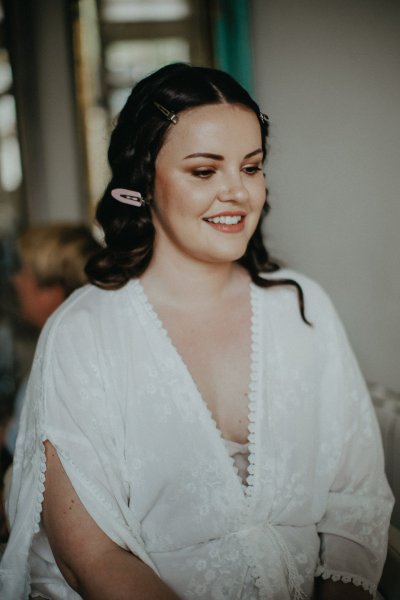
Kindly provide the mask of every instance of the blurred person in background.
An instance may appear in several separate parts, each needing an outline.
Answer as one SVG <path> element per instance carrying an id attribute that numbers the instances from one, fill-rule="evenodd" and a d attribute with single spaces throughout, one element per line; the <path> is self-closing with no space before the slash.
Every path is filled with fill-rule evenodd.
<path id="1" fill-rule="evenodd" d="M 88 227 L 82 224 L 57 223 L 33 226 L 24 231 L 18 239 L 17 248 L 19 267 L 12 278 L 18 301 L 19 316 L 28 325 L 37 330 L 38 334 L 48 318 L 73 291 L 85 284 L 87 280 L 84 269 L 87 261 L 100 247 Z M 13 414 L 8 416 L 8 424 L 4 415 L 2 421 L 4 433 L 0 440 L 1 456 L 1 481 L 8 466 L 12 461 L 18 430 L 18 424 L 24 401 L 29 369 L 21 381 L 16 393 L 14 401 Z M 6 534 L 3 526 L 0 536 L 3 540 Z M 6 476 L 6 487 L 9 476 Z"/>
<path id="2" fill-rule="evenodd" d="M 19 268 L 13 277 L 13 283 L 18 299 L 20 315 L 22 319 L 37 329 L 39 333 L 48 318 L 73 291 L 85 284 L 87 280 L 84 269 L 87 261 L 100 247 L 88 227 L 82 224 L 74 224 L 58 223 L 33 226 L 27 229 L 20 237 L 18 241 L 18 248 Z M 22 381 L 16 396 L 14 415 L 7 429 L 5 443 L 8 452 L 13 456 L 18 428 L 18 419 L 22 406 L 27 380 L 27 375 Z"/>

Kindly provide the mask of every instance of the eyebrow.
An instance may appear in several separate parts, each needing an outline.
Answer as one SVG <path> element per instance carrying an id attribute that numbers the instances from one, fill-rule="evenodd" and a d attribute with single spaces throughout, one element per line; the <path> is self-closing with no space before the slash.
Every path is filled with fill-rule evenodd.
<path id="1" fill-rule="evenodd" d="M 182 160 L 184 160 L 192 158 L 207 158 L 215 160 L 222 161 L 224 160 L 224 157 L 221 155 L 210 153 L 205 153 L 199 152 L 201 153 L 194 153 L 187 156 Z M 259 148 L 245 155 L 244 159 L 247 159 L 255 155 L 260 154 L 261 154 L 263 149 Z"/>

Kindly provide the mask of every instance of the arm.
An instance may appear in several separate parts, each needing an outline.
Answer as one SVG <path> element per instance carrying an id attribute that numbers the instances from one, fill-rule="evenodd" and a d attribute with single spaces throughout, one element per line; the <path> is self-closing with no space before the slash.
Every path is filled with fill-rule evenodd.
<path id="1" fill-rule="evenodd" d="M 159 600 L 178 600 L 176 596 L 149 567 L 131 553 L 118 546 L 100 529 L 81 503 L 64 470 L 54 447 L 45 441 L 47 463 L 45 491 L 42 519 L 55 559 L 62 574 L 70 586 L 86 600 Z"/>
<path id="2" fill-rule="evenodd" d="M 354 599 L 374 596 L 381 575 L 387 548 L 387 534 L 393 501 L 393 497 L 385 477 L 382 445 L 376 416 L 361 372 L 340 321 L 335 317 L 331 333 L 328 338 L 330 350 L 327 357 L 323 381 L 325 392 L 335 408 L 332 412 L 334 427 L 331 438 L 331 454 L 335 459 L 329 481 L 329 491 L 326 498 L 325 512 L 316 526 L 321 540 L 320 561 L 315 574 L 326 581 L 319 583 L 321 600 L 340 598 L 338 583 L 342 581 L 349 591 L 345 596 Z M 338 414 L 335 420 L 334 410 Z"/>

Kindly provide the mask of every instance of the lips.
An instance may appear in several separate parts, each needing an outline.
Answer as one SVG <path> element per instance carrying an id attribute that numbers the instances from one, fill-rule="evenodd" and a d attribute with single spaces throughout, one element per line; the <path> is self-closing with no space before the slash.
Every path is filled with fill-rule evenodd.
<path id="1" fill-rule="evenodd" d="M 242 220 L 242 216 L 236 215 L 238 216 L 220 216 L 212 217 L 205 219 L 207 222 L 211 222 L 215 224 L 219 224 L 220 223 L 230 225 L 234 225 L 238 223 Z"/>
<path id="2" fill-rule="evenodd" d="M 212 227 L 217 230 L 222 232 L 229 233 L 236 233 L 242 231 L 244 227 L 245 213 L 232 213 L 225 212 L 209 217 L 204 218 L 203 220 Z"/>

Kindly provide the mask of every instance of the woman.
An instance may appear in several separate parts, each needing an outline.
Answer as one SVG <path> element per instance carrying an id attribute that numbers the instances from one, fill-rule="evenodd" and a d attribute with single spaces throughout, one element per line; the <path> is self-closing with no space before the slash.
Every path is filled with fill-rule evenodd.
<path id="1" fill-rule="evenodd" d="M 385 479 L 377 425 L 361 375 L 330 302 L 317 285 L 301 275 L 277 270 L 262 245 L 260 225 L 266 204 L 262 167 L 266 151 L 267 118 L 244 90 L 227 75 L 215 70 L 178 64 L 165 67 L 136 85 L 120 115 L 108 149 L 112 176 L 96 215 L 105 232 L 106 249 L 86 267 L 92 285 L 74 294 L 52 319 L 43 335 L 30 382 L 30 396 L 17 446 L 17 462 L 9 509 L 13 532 L 2 566 L 3 588 L 11 599 L 28 597 L 30 569 L 33 594 L 48 598 L 131 599 L 285 599 L 316 598 L 368 598 L 375 593 L 383 562 L 392 498 Z"/>

